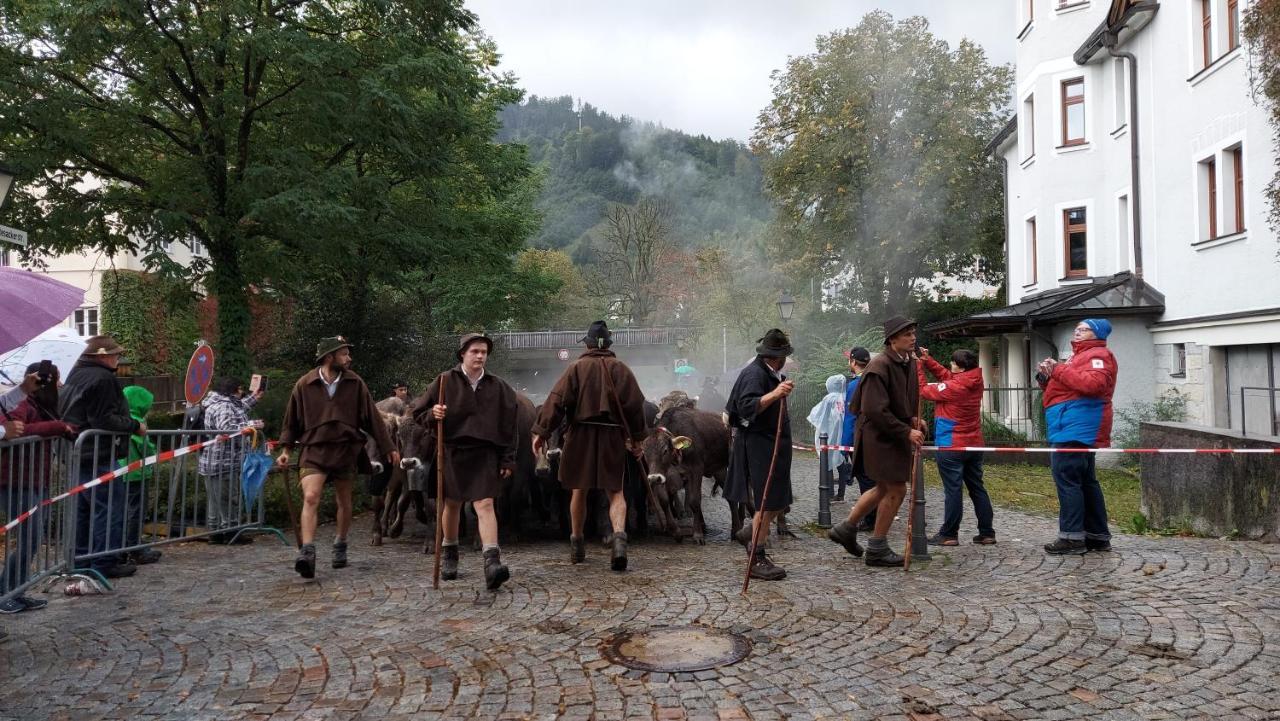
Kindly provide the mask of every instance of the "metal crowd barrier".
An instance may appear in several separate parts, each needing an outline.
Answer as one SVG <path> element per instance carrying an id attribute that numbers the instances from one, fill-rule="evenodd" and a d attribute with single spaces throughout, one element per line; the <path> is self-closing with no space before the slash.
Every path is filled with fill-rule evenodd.
<path id="1" fill-rule="evenodd" d="M 72 445 L 65 439 L 28 436 L 0 442 L 0 513 L 6 526 L 27 513 L 31 513 L 0 536 L 0 548 L 3 552 L 3 565 L 0 569 L 0 603 L 6 602 L 47 579 L 64 574 L 68 570 L 67 550 L 71 542 L 67 511 L 69 503 L 42 505 L 41 501 L 66 491 L 68 478 L 65 465 Z"/>

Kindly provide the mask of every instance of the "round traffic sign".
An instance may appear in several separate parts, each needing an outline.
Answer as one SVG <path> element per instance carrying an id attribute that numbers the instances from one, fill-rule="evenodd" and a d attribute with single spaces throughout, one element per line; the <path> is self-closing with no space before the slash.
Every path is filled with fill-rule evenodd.
<path id="1" fill-rule="evenodd" d="M 202 344 L 194 352 L 189 362 L 185 378 L 184 387 L 185 399 L 188 405 L 193 406 L 199 404 L 210 388 L 212 384 L 215 362 L 214 352 L 211 346 Z"/>

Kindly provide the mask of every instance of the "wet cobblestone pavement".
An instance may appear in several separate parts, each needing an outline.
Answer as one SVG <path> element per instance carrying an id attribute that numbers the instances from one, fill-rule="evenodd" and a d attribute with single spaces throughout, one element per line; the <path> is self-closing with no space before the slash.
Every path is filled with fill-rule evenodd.
<path id="1" fill-rule="evenodd" d="M 571 566 L 564 543 L 534 543 L 503 548 L 515 578 L 495 596 L 482 590 L 480 553 L 463 551 L 461 579 L 430 589 L 431 559 L 408 534 L 377 549 L 368 545 L 368 518 L 358 519 L 349 569 L 328 569 L 329 526 L 321 531 L 319 579 L 305 583 L 292 572 L 293 549 L 265 536 L 249 547 L 166 547 L 164 560 L 121 582 L 115 595 L 74 598 L 55 596 L 47 610 L 0 618 L 11 637 L 0 644 L 0 719 L 602 719 L 1099 719 L 1280 719 L 1280 547 L 1256 543 L 1116 536 L 1114 553 L 1047 558 L 1038 547 L 1054 535 L 1055 521 L 997 509 L 998 546 L 946 548 L 911 572 L 870 568 L 799 527 L 815 515 L 816 463 L 797 458 L 793 523 L 800 538 L 778 543 L 773 556 L 790 574 L 782 583 L 753 582 L 749 597 L 739 596 L 745 553 L 727 540 L 728 512 L 719 498 L 704 502 L 713 535 L 705 548 L 658 539 L 632 543 L 631 571 L 612 574 L 605 550 L 590 546 L 587 564 Z M 602 658 L 598 644 L 614 632 L 691 623 L 744 633 L 752 642 L 752 654 L 737 664 L 685 675 L 627 670 Z M 941 509 L 930 496 L 930 529 Z M 969 508 L 961 538 L 973 535 Z"/>

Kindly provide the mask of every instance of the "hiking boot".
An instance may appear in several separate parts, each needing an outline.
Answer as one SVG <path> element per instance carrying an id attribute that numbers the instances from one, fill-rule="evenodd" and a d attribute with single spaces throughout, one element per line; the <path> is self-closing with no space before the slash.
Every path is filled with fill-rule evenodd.
<path id="1" fill-rule="evenodd" d="M 614 532 L 612 543 L 611 566 L 612 570 L 618 572 L 624 572 L 627 568 L 627 536 L 625 532 Z"/>
<path id="2" fill-rule="evenodd" d="M 507 566 L 502 564 L 500 558 L 500 552 L 498 548 L 491 548 L 483 552 L 484 562 L 484 572 L 487 590 L 495 591 L 510 578 L 510 572 Z"/>
<path id="3" fill-rule="evenodd" d="M 786 578 L 786 573 L 784 569 L 774 564 L 763 550 L 758 550 L 752 560 L 749 572 L 750 577 L 755 579 L 767 581 L 777 581 Z"/>
<path id="4" fill-rule="evenodd" d="M 830 540 L 841 545 L 847 552 L 855 557 L 862 557 L 864 553 L 864 548 L 857 542 L 857 529 L 855 525 L 846 520 L 829 529 L 827 535 Z"/>
<path id="5" fill-rule="evenodd" d="M 158 562 L 162 556 L 162 552 L 149 548 L 144 548 L 131 552 L 128 556 L 130 562 L 136 565 L 148 565 Z"/>
<path id="6" fill-rule="evenodd" d="M 889 548 L 886 542 L 882 541 L 883 546 L 879 547 L 871 545 L 867 548 L 865 562 L 868 567 L 902 567 L 904 564 L 904 558 Z"/>
<path id="7" fill-rule="evenodd" d="M 1090 552 L 1110 552 L 1112 549 L 1110 541 L 1089 539 L 1085 538 L 1085 544 L 1086 550 Z"/>
<path id="8" fill-rule="evenodd" d="M 339 569 L 347 567 L 348 563 L 348 545 L 346 541 L 334 542 L 332 553 L 332 559 L 331 564 L 333 569 Z"/>
<path id="9" fill-rule="evenodd" d="M 441 571 L 441 578 L 444 580 L 456 580 L 458 576 L 459 556 L 459 546 L 455 543 L 451 545 L 445 545 L 442 547 L 443 551 Z"/>
<path id="10" fill-rule="evenodd" d="M 958 538 L 945 536 L 939 533 L 927 538 L 927 544 L 933 546 L 958 546 L 959 544 Z"/>
<path id="11" fill-rule="evenodd" d="M 1084 555 L 1088 550 L 1084 540 L 1075 540 L 1059 538 L 1052 543 L 1044 546 L 1045 552 L 1050 555 Z"/>
<path id="12" fill-rule="evenodd" d="M 571 548 L 570 559 L 572 564 L 582 563 L 586 558 L 585 543 L 583 537 L 579 536 L 571 536 L 570 541 Z"/>
<path id="13" fill-rule="evenodd" d="M 295 562 L 295 571 L 301 576 L 306 579 L 310 579 L 315 577 L 316 556 L 315 545 L 311 543 L 303 545 Z"/>

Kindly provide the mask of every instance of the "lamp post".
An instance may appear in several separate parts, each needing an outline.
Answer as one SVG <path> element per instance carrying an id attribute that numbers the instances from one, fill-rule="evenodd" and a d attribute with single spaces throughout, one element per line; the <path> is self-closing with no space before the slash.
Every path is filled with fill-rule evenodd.
<path id="1" fill-rule="evenodd" d="M 791 320 L 794 311 L 795 301 L 788 291 L 783 289 L 776 303 L 781 321 L 785 323 Z"/>

